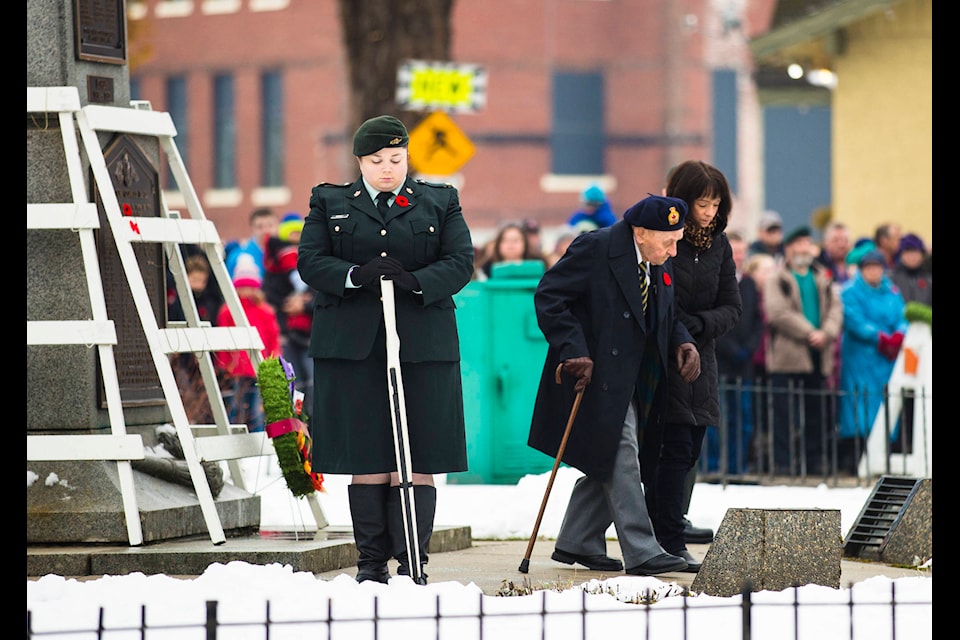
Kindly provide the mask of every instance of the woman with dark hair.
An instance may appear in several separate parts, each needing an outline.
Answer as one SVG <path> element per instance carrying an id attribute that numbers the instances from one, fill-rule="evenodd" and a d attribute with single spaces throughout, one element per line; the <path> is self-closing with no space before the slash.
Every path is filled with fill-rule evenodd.
<path id="1" fill-rule="evenodd" d="M 491 275 L 493 265 L 500 263 L 517 263 L 527 260 L 544 260 L 530 248 L 528 236 L 523 225 L 514 222 L 510 222 L 503 225 L 498 232 L 492 247 L 491 255 L 482 265 L 481 270 L 488 279 Z"/>
<path id="2" fill-rule="evenodd" d="M 688 572 L 697 572 L 701 564 L 688 553 L 684 533 L 684 516 L 687 499 L 687 476 L 697 463 L 707 426 L 716 426 L 720 421 L 718 371 L 715 347 L 716 339 L 731 330 L 739 321 L 742 307 L 732 250 L 725 233 L 732 207 L 730 187 L 722 172 L 705 162 L 692 160 L 681 163 L 670 173 L 665 195 L 685 200 L 689 209 L 682 240 L 677 243 L 677 255 L 672 258 L 676 291 L 676 314 L 695 340 L 701 356 L 701 375 L 692 382 L 683 381 L 673 360 L 668 373 L 670 389 L 658 472 L 652 489 L 647 494 L 657 539 L 667 552 L 684 558 L 688 564 Z"/>

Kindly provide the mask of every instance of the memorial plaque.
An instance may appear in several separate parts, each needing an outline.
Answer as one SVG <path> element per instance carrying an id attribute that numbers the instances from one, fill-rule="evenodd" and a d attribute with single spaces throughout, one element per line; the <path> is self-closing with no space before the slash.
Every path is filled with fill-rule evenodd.
<path id="1" fill-rule="evenodd" d="M 115 95 L 114 90 L 114 83 L 112 78 L 99 76 L 87 76 L 87 98 L 89 103 L 104 104 L 113 104 Z"/>
<path id="2" fill-rule="evenodd" d="M 127 62 L 126 19 L 123 0 L 74 0 L 74 20 L 76 27 L 75 41 L 78 59 L 116 64 L 123 64 Z"/>
<path id="3" fill-rule="evenodd" d="M 99 190 L 95 190 L 100 218 L 100 228 L 97 234 L 99 259 L 108 317 L 114 322 L 118 340 L 114 352 L 123 407 L 162 404 L 165 400 L 138 312 L 116 246 L 112 230 L 106 218 Z M 160 192 L 158 171 L 132 137 L 126 134 L 119 134 L 105 147 L 104 157 L 123 216 L 160 217 Z M 166 265 L 162 243 L 132 243 L 133 248 L 158 327 L 166 324 Z M 102 391 L 102 378 L 98 372 L 101 408 L 106 406 Z"/>

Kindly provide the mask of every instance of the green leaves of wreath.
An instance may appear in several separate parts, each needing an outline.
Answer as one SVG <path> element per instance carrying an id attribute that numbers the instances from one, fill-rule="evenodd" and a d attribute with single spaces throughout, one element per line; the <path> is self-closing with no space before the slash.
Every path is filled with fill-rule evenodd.
<path id="1" fill-rule="evenodd" d="M 272 440 L 284 478 L 290 491 L 297 497 L 305 497 L 316 491 L 324 491 L 322 474 L 312 472 L 311 458 L 312 441 L 306 424 L 294 410 L 293 396 L 295 375 L 292 366 L 282 358 L 267 358 L 260 363 L 257 371 L 258 385 L 261 394 L 265 416 L 267 434 Z"/>

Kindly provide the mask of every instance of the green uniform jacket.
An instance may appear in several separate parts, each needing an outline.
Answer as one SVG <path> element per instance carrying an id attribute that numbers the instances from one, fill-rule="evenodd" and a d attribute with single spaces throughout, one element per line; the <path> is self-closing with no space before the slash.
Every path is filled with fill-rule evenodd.
<path id="1" fill-rule="evenodd" d="M 459 361 L 460 355 L 453 296 L 470 281 L 473 271 L 473 248 L 471 236 L 462 215 L 457 190 L 449 185 L 440 185 L 407 178 L 398 195 L 406 197 L 407 207 L 394 202 L 384 223 L 360 179 L 348 185 L 322 184 L 314 187 L 299 246 L 298 269 L 304 281 L 318 291 L 309 354 L 315 358 L 365 359 L 369 354 L 382 319 L 382 304 L 378 288 L 345 288 L 347 272 L 354 265 L 362 265 L 378 256 L 388 255 L 397 259 L 419 282 L 423 295 L 396 290 L 397 331 L 400 339 L 401 361 Z"/>
<path id="2" fill-rule="evenodd" d="M 458 333 L 453 296 L 470 281 L 473 270 L 473 246 L 455 188 L 407 178 L 384 221 L 361 181 L 344 185 L 322 184 L 314 187 L 298 250 L 298 269 L 303 280 L 317 291 L 309 349 L 314 362 L 314 405 L 310 416 L 314 469 L 327 473 L 379 473 L 397 470 L 388 396 L 384 321 L 379 283 L 369 287 L 346 288 L 347 270 L 384 254 L 395 258 L 419 281 L 421 294 L 394 288 L 406 415 L 413 472 L 442 473 L 467 469 Z"/>

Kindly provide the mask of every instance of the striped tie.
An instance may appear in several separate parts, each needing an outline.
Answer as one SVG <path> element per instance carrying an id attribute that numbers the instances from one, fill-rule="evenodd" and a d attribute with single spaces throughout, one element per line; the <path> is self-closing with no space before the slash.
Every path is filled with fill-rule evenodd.
<path id="1" fill-rule="evenodd" d="M 649 291 L 647 279 L 647 269 L 646 262 L 640 262 L 638 266 L 639 268 L 639 280 L 643 311 L 646 313 L 648 306 L 648 295 Z"/>

